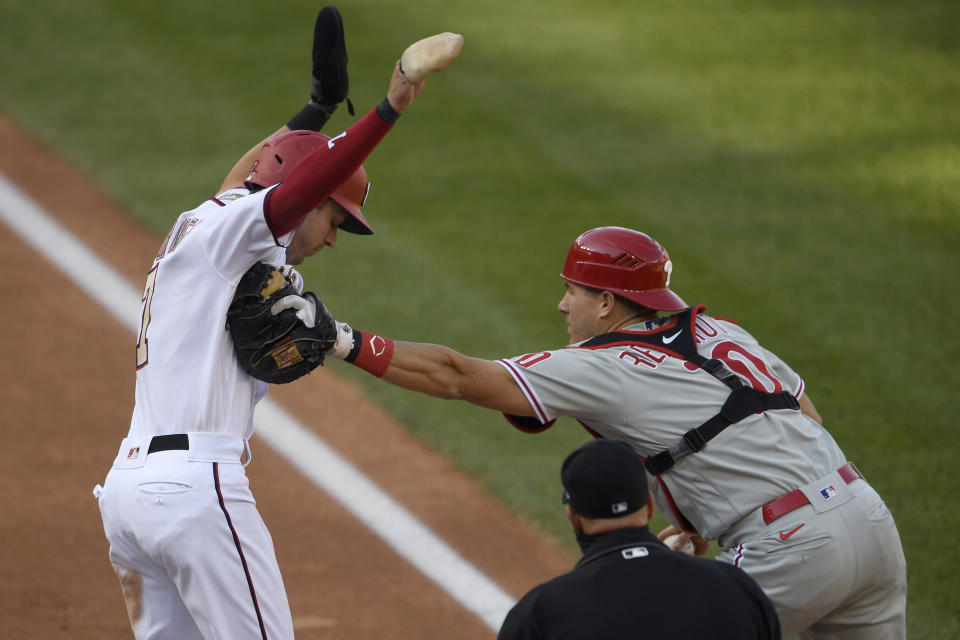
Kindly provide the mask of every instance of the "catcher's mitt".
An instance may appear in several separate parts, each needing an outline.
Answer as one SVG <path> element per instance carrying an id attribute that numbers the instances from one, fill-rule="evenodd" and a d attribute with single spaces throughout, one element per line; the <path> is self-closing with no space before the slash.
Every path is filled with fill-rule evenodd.
<path id="1" fill-rule="evenodd" d="M 226 323 L 232 338 L 239 365 L 251 376 L 269 383 L 287 383 L 302 377 L 323 363 L 324 354 L 336 341 L 336 327 L 328 313 L 321 313 L 322 305 L 313 293 L 302 294 L 308 306 L 314 305 L 318 322 L 309 328 L 298 316 L 296 308 L 287 308 L 274 314 L 271 308 L 283 298 L 298 295 L 296 286 L 275 267 L 258 262 L 250 268 L 240 280 L 227 314 Z"/>

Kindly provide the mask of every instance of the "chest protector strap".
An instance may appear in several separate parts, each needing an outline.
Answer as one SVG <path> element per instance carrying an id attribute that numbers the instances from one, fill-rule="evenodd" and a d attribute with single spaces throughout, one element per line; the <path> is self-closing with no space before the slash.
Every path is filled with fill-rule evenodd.
<path id="1" fill-rule="evenodd" d="M 729 426 L 754 414 L 769 410 L 790 409 L 799 410 L 799 403 L 791 392 L 771 393 L 751 388 L 720 360 L 703 358 L 696 350 L 695 331 L 696 315 L 704 310 L 703 306 L 689 308 L 675 316 L 674 320 L 651 332 L 619 331 L 601 335 L 584 342 L 579 346 L 589 348 L 639 345 L 688 361 L 702 369 L 730 388 L 730 393 L 718 413 L 702 424 L 687 431 L 679 442 L 667 449 L 647 458 L 644 465 L 652 475 L 659 475 L 671 468 L 680 458 L 703 449 L 708 442 Z"/>

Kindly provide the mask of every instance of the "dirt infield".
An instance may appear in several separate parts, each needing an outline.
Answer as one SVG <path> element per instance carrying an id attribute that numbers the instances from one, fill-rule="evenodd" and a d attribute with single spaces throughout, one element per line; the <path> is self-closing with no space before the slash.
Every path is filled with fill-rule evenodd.
<path id="1" fill-rule="evenodd" d="M 4 225 L 0 224 L 0 292 L 4 300 L 0 331 L 9 344 L 2 368 L 5 444 L 0 450 L 0 506 L 0 616 L 2 637 L 94 639 L 131 637 L 117 578 L 112 572 L 92 487 L 104 477 L 129 424 L 134 386 L 134 337 Z M 299 638 L 460 638 L 492 638 L 495 634 L 403 560 L 334 501 L 255 437 L 252 442 L 255 458 L 248 471 L 259 507 L 273 535 Z M 517 597 L 534 584 L 568 569 L 574 560 L 499 505 L 443 457 L 431 451 L 325 369 L 299 381 L 270 391 L 271 396 L 506 590 Z M 136 226 L 82 177 L 0 118 L 0 169 L 139 289 L 160 240 Z"/>

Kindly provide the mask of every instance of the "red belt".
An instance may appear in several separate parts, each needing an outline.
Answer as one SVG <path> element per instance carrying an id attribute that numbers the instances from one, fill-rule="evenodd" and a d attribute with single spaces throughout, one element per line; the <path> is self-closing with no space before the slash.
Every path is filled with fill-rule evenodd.
<path id="1" fill-rule="evenodd" d="M 765 524 L 769 524 L 784 515 L 810 503 L 808 498 L 801 490 L 797 489 L 769 502 L 762 507 L 762 514 Z M 852 462 L 849 462 L 836 471 L 847 484 L 862 476 Z"/>

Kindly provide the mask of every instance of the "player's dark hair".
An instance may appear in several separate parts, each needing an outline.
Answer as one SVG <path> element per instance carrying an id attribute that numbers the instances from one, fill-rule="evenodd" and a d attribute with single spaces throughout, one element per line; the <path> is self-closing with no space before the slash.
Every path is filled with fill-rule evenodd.
<path id="1" fill-rule="evenodd" d="M 657 311 L 621 296 L 612 294 L 617 298 L 618 302 L 626 308 L 631 315 L 643 316 L 652 315 L 658 315 Z M 599 295 L 605 290 L 585 285 L 578 285 L 594 295 Z"/>
<path id="2" fill-rule="evenodd" d="M 623 297 L 617 296 L 618 299 L 621 304 L 628 309 L 631 315 L 639 315 L 643 316 L 652 315 L 659 315 L 658 311 L 645 306 Z"/>

